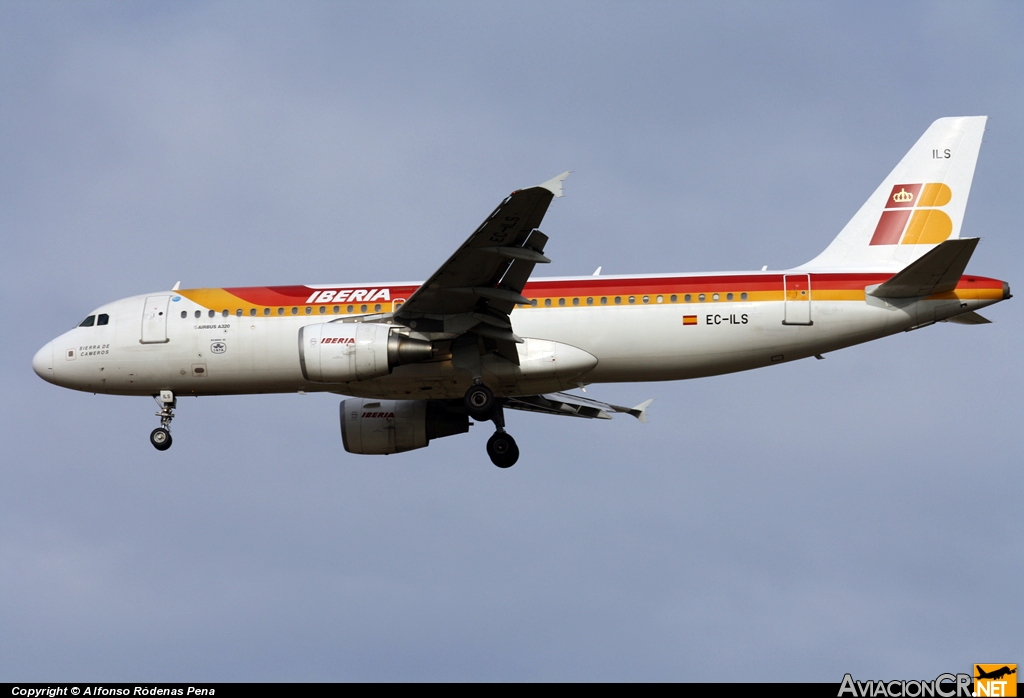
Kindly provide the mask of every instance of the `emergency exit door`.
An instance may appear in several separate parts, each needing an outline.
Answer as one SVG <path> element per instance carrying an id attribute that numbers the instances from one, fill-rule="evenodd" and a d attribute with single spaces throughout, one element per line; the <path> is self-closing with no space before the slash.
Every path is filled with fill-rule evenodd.
<path id="1" fill-rule="evenodd" d="M 169 341 L 167 335 L 167 315 L 170 296 L 164 295 L 150 297 L 146 299 L 143 313 L 141 335 L 140 342 L 144 344 L 153 343 L 165 343 Z"/>
<path id="2" fill-rule="evenodd" d="M 797 275 L 784 275 L 784 317 L 783 324 L 790 325 L 813 325 L 811 318 L 811 299 L 809 275 L 805 274 Z"/>

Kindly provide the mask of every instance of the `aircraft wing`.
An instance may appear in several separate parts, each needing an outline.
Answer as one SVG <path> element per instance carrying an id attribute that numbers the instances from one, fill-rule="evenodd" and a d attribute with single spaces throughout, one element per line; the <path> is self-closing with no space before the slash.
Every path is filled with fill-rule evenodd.
<path id="1" fill-rule="evenodd" d="M 632 408 L 609 404 L 583 397 L 564 393 L 556 393 L 545 395 L 524 396 L 507 398 L 504 406 L 513 409 L 557 415 L 595 419 L 611 419 L 613 413 L 625 413 L 635 417 L 642 422 L 646 422 L 646 410 L 654 400 L 648 400 Z"/>
<path id="2" fill-rule="evenodd" d="M 536 264 L 550 262 L 542 253 L 548 238 L 537 229 L 552 199 L 562 195 L 562 181 L 568 176 L 566 172 L 540 185 L 512 192 L 462 245 L 395 313 L 396 320 L 425 331 L 434 331 L 457 335 L 471 331 L 498 342 L 500 354 L 518 363 L 515 343 L 523 341 L 512 333 L 509 316 L 515 305 L 529 303 L 521 293 Z"/>

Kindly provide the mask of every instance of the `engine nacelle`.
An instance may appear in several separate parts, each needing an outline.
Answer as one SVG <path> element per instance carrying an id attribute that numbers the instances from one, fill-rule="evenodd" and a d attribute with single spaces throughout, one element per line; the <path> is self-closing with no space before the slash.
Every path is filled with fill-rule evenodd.
<path id="1" fill-rule="evenodd" d="M 399 327 L 376 323 L 333 323 L 302 326 L 298 335 L 300 364 L 304 378 L 309 381 L 329 383 L 343 383 L 374 378 L 389 374 L 395 366 L 430 359 L 432 354 L 431 342 L 402 334 Z"/>
<path id="2" fill-rule="evenodd" d="M 443 402 L 418 400 L 380 400 L 356 398 L 343 401 L 340 406 L 340 416 L 343 445 L 347 452 L 359 454 L 392 454 L 426 447 L 432 439 L 468 432 L 470 425 L 468 415 L 447 411 Z"/>

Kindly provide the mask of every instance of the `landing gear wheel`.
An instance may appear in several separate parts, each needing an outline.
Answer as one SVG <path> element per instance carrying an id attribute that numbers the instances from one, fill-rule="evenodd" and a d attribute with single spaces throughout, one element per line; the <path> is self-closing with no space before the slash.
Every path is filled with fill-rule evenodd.
<path id="1" fill-rule="evenodd" d="M 519 457 L 519 450 L 514 439 L 508 434 L 502 431 L 494 433 L 487 442 L 487 452 L 494 465 L 500 468 L 508 468 L 514 465 L 517 461 Z"/>
<path id="2" fill-rule="evenodd" d="M 172 444 L 172 438 L 170 432 L 166 429 L 161 427 L 153 430 L 150 436 L 150 441 L 155 448 L 160 451 L 164 451 L 170 448 Z"/>
<path id="3" fill-rule="evenodd" d="M 464 401 L 467 412 L 475 421 L 487 421 L 493 418 L 497 405 L 497 401 L 492 391 L 486 386 L 482 384 L 477 384 L 468 389 L 465 395 Z"/>

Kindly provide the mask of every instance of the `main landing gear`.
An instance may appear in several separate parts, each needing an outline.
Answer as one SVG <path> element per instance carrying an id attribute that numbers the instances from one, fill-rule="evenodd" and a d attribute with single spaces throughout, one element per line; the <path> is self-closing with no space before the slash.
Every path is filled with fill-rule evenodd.
<path id="1" fill-rule="evenodd" d="M 172 444 L 172 439 L 169 428 L 172 420 L 174 416 L 173 411 L 176 406 L 176 399 L 172 391 L 165 390 L 160 392 L 159 396 L 153 396 L 161 408 L 156 416 L 160 417 L 161 427 L 153 430 L 150 435 L 150 441 L 155 448 L 160 451 L 164 451 L 170 448 Z"/>
<path id="2" fill-rule="evenodd" d="M 500 468 L 508 468 L 515 464 L 519 457 L 519 450 L 513 437 L 506 432 L 502 407 L 493 393 L 488 387 L 482 384 L 476 384 L 467 390 L 464 401 L 467 412 L 476 421 L 493 421 L 497 430 L 488 440 L 486 448 L 487 453 L 494 465 Z"/>

